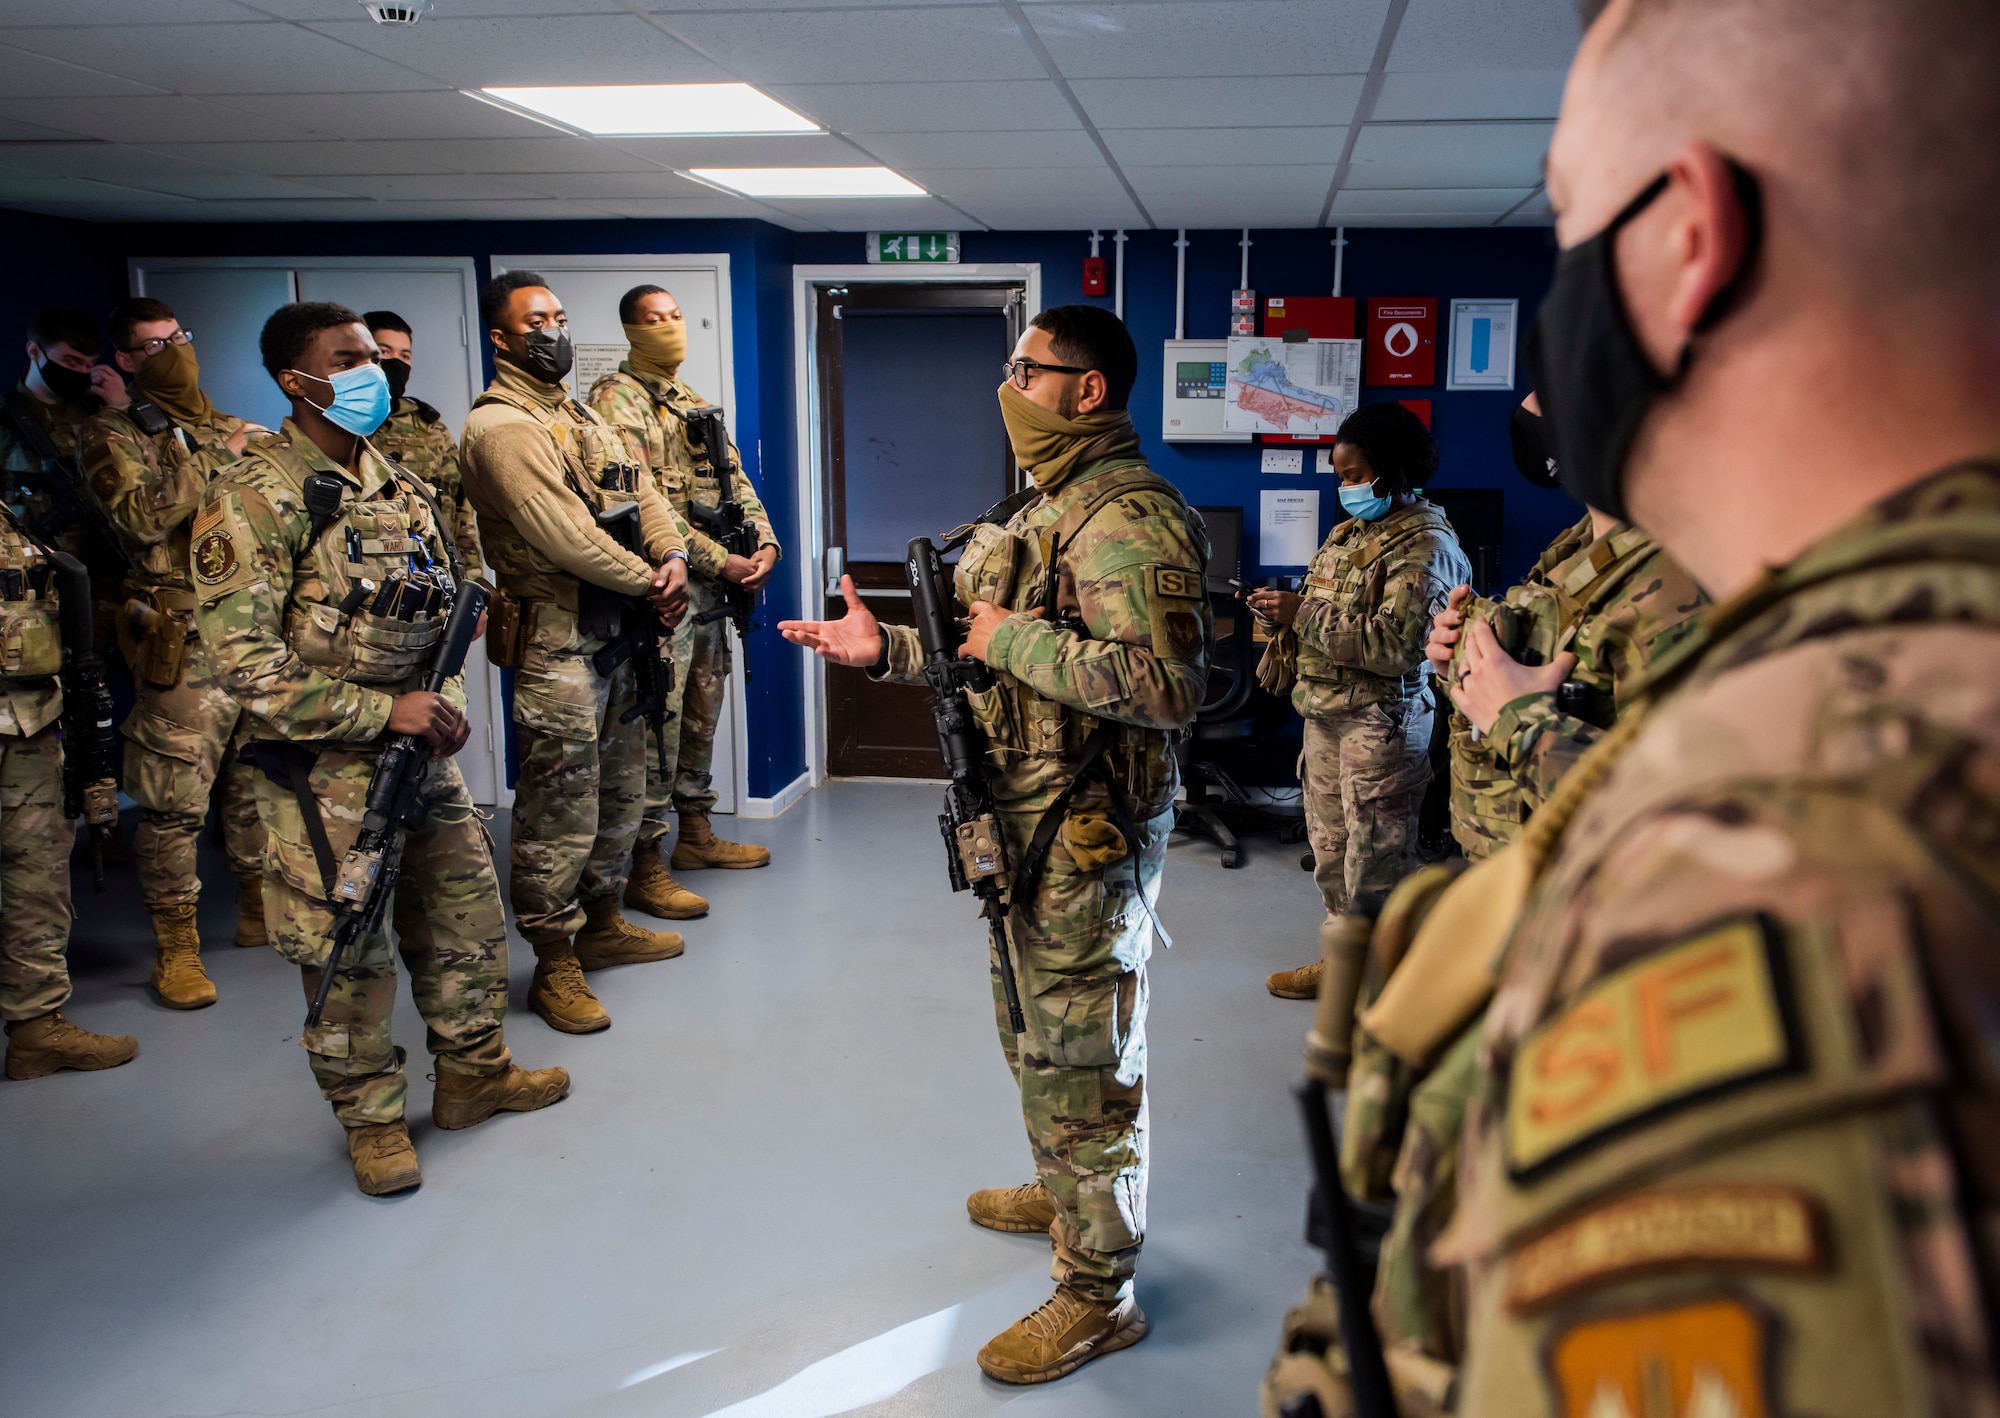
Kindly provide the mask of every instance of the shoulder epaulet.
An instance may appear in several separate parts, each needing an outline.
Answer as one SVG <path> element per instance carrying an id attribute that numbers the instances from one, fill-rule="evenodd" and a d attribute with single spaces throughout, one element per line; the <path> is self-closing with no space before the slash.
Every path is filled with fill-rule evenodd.
<path id="1" fill-rule="evenodd" d="M 442 413 L 424 400 L 412 398 L 417 415 L 425 424 L 436 424 L 442 421 Z"/>

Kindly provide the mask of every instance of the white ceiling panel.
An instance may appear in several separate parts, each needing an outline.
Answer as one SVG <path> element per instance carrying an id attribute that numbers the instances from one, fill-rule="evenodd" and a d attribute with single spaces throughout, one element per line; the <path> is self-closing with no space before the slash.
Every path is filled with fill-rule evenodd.
<path id="1" fill-rule="evenodd" d="M 1445 189 L 1344 190 L 1335 198 L 1334 215 L 1338 218 L 1380 217 L 1389 215 L 1420 216 L 1484 213 L 1489 220 L 1499 216 L 1530 195 L 1531 188 L 1482 189 L 1474 188 L 1449 188 Z"/>
<path id="2" fill-rule="evenodd" d="M 1196 193 L 1165 199 L 1149 199 L 1149 209 L 1164 228 L 1232 228 L 1246 225 L 1259 228 L 1298 228 L 1313 226 L 1324 195 L 1310 201 L 1279 198 L 1226 198 Z"/>
<path id="3" fill-rule="evenodd" d="M 723 197 L 712 193 L 698 199 L 608 198 L 593 200 L 591 205 L 610 215 L 635 218 L 714 219 L 742 218 L 746 215 L 744 203 L 737 199 Z M 803 222 L 787 214 L 758 208 L 757 216 L 793 230 L 818 229 L 817 224 Z"/>
<path id="4" fill-rule="evenodd" d="M 1315 216 L 1333 176 L 1337 153 L 1323 163 L 1279 165 L 1165 166 L 1126 165 L 1124 170 L 1143 200 L 1150 205 L 1156 195 L 1163 198 L 1179 194 L 1210 194 L 1220 197 L 1311 197 Z"/>
<path id="5" fill-rule="evenodd" d="M 1121 166 L 1277 165 L 1337 162 L 1348 130 L 1344 127 L 1289 127 L 1247 128 L 1151 128 L 1104 130 L 1103 136 Z"/>
<path id="6" fill-rule="evenodd" d="M 870 161 L 849 144 L 828 134 L 719 137 L 705 136 L 647 138 L 620 137 L 604 139 L 599 142 L 659 167 L 815 167 L 868 165 Z"/>
<path id="7" fill-rule="evenodd" d="M 814 84 L 906 81 L 918 76 L 930 80 L 1043 79 L 1045 72 L 998 5 L 963 5 L 936 9 L 806 10 L 675 17 L 672 26 L 743 79 L 756 84 Z"/>
<path id="8" fill-rule="evenodd" d="M 512 171 L 657 171 L 657 165 L 609 144 L 583 138 L 550 136 L 540 138 L 425 140 L 411 138 L 377 141 L 373 145 L 398 156 L 399 162 L 383 171 L 404 171 L 408 162 L 423 162 L 422 171 L 506 173 Z"/>
<path id="9" fill-rule="evenodd" d="M 357 139 L 401 139 L 552 138 L 559 130 L 451 90 L 437 89 L 427 91 L 373 93 L 350 102 L 322 93 L 239 94 L 211 100 L 242 112 L 306 128 L 329 137 Z"/>
<path id="10" fill-rule="evenodd" d="M 951 199 L 1016 196 L 1045 199 L 1101 197 L 1103 204 L 1123 212 L 1130 206 L 1111 171 L 1102 167 L 1095 170 L 1075 168 L 1037 170 L 1021 169 L 911 169 L 904 174 L 930 191 Z"/>
<path id="11" fill-rule="evenodd" d="M 0 29 L 47 26 L 76 26 L 97 27 L 157 23 L 163 20 L 188 24 L 244 20 L 253 17 L 234 0 L 112 0 L 9 0 L 0 11 Z"/>
<path id="12" fill-rule="evenodd" d="M 1071 86 L 1096 126 L 1103 128 L 1175 127 L 1222 127 L 1345 124 L 1351 119 L 1364 82 L 1362 75 L 1328 75 L 1312 77 L 1188 77 L 1164 84 L 1152 79 L 1079 80 Z"/>
<path id="13" fill-rule="evenodd" d="M 201 99 L 179 96 L 123 95 L 94 98 L 87 103 L 62 104 L 59 111 L 64 122 L 86 136 L 122 143 L 223 141 L 240 138 L 253 128 L 261 136 L 276 139 L 312 137 L 310 130 L 272 119 L 252 120 L 239 111 Z M 27 120 L 49 115 L 51 106 L 45 99 L 0 98 L 0 114 Z"/>
<path id="14" fill-rule="evenodd" d="M 1552 127 L 1551 123 L 1454 124 L 1367 125 L 1357 141 L 1347 185 L 1350 189 L 1393 188 L 1531 186 L 1541 178 L 1541 161 L 1546 152 Z"/>
<path id="15" fill-rule="evenodd" d="M 596 173 L 574 172 L 508 174 L 505 180 L 525 190 L 545 196 L 598 202 L 608 200 L 674 199 L 683 200 L 709 199 L 715 196 L 712 189 L 671 172 L 654 171 L 643 173 Z"/>
<path id="16" fill-rule="evenodd" d="M 1508 68 L 1537 69 L 1566 68 L 1581 38 L 1574 0 L 1411 0 L 1399 30 L 1388 68 L 1395 70 L 1443 70 Z"/>
<path id="17" fill-rule="evenodd" d="M 48 145 L 0 149 L 0 166 L 18 171 L 85 178 L 139 189 L 195 197 L 324 196 L 327 189 L 252 173 L 238 172 L 117 145 Z"/>
<path id="18" fill-rule="evenodd" d="M 268 22 L 190 26 L 135 25 L 90 29 L 45 28 L 7 31 L 6 44 L 183 93 L 206 94 L 290 92 L 340 94 L 420 87 L 427 76 L 358 51 L 305 28 Z M 378 29 L 363 17 L 362 27 Z"/>
<path id="19" fill-rule="evenodd" d="M 1027 15 L 1063 73 L 1071 79 L 1231 75 L 1363 73 L 1369 68 L 1388 0 L 1234 0 L 1230 3 L 1187 3 L 1183 0 L 1158 0 L 1154 3 L 1119 3 L 1092 5 L 1039 4 Z"/>
<path id="20" fill-rule="evenodd" d="M 381 27 L 359 15 L 353 20 L 314 23 L 312 30 L 399 63 L 459 89 L 511 84 L 603 84 L 728 81 L 734 77 L 639 17 L 627 14 L 497 19 L 462 19 L 437 15 L 413 27 Z"/>
<path id="21" fill-rule="evenodd" d="M 431 17 L 421 22 L 427 26 L 440 18 L 537 17 L 627 13 L 632 7 L 617 0 L 441 0 Z M 358 9 L 358 0 L 234 0 L 241 6 L 292 21 L 351 20 Z"/>
<path id="22" fill-rule="evenodd" d="M 1375 121 L 1553 119 L 1558 112 L 1566 70 L 1480 70 L 1387 72 L 1372 116 Z"/>
<path id="23" fill-rule="evenodd" d="M 769 92 L 782 102 L 835 129 L 858 134 L 920 130 L 932 132 L 976 132 L 990 130 L 1064 129 L 1076 127 L 1077 119 L 1052 82 L 1041 80 L 978 80 L 955 83 L 919 82 L 770 86 Z"/>
<path id="24" fill-rule="evenodd" d="M 527 186 L 511 176 L 488 174 L 433 174 L 333 175 L 315 179 L 324 187 L 333 191 L 383 201 L 414 200 L 512 200 L 516 198 L 539 198 L 553 195 Z"/>
<path id="25" fill-rule="evenodd" d="M 1052 131 L 961 133 L 876 133 L 856 136 L 858 141 L 885 163 L 896 168 L 959 169 L 994 168 L 1090 168 L 1102 172 L 1106 167 L 1101 153 L 1080 128 L 1066 132 Z"/>
<path id="26" fill-rule="evenodd" d="M 12 98 L 48 98 L 65 100 L 120 94 L 156 94 L 164 92 L 160 87 L 112 75 L 88 63 L 70 63 L 11 46 L 9 33 L 0 30 L 0 93 Z"/>
<path id="27" fill-rule="evenodd" d="M 396 146 L 324 140 L 292 142 L 244 142 L 137 145 L 139 151 L 213 164 L 238 170 L 266 172 L 275 175 L 306 175 L 412 173 L 435 171 L 434 160 L 396 151 Z M 410 145 L 428 149 L 431 145 Z"/>
<path id="28" fill-rule="evenodd" d="M 961 219 L 945 204 L 930 198 L 897 198 L 874 200 L 837 199 L 819 200 L 794 200 L 766 199 L 767 206 L 831 229 L 855 230 L 912 228 L 917 229 L 941 229 L 956 226 Z"/>

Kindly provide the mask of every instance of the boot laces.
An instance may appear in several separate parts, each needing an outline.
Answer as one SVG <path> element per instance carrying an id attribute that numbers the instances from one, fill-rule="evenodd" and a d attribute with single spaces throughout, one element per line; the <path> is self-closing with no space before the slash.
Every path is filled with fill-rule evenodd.
<path id="1" fill-rule="evenodd" d="M 562 1003 L 571 1003 L 589 993 L 583 978 L 580 965 L 574 955 L 565 954 L 548 963 L 544 973 L 545 986 Z"/>
<path id="2" fill-rule="evenodd" d="M 198 946 L 181 943 L 176 943 L 162 948 L 160 952 L 160 964 L 163 981 L 170 986 L 187 983 L 197 978 L 206 979 L 201 963 Z"/>
<path id="3" fill-rule="evenodd" d="M 1022 1321 L 1024 1329 L 1045 1340 L 1054 1340 L 1068 1329 L 1083 1312 L 1086 1307 L 1084 1301 L 1066 1289 L 1059 1287 L 1052 1296 Z"/>

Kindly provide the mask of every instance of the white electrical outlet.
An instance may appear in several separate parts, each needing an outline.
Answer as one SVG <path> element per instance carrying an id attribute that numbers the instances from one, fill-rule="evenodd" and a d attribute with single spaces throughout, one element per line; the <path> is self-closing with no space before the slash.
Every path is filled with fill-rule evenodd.
<path id="1" fill-rule="evenodd" d="M 1268 474 L 1303 474 L 1303 448 L 1267 448 L 1262 449 L 1261 472 Z"/>
<path id="2" fill-rule="evenodd" d="M 1315 472 L 1332 474 L 1337 471 L 1333 463 L 1333 447 L 1321 447 L 1316 453 Z"/>

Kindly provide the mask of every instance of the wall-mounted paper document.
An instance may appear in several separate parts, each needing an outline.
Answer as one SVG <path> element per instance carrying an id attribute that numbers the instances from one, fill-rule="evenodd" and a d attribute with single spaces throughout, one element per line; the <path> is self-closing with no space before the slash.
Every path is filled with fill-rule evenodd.
<path id="1" fill-rule="evenodd" d="M 607 374 L 615 373 L 620 362 L 627 358 L 628 346 L 623 344 L 581 342 L 574 345 L 574 360 L 571 384 L 578 398 L 587 398 L 588 392 L 598 379 Z"/>
<path id="2" fill-rule="evenodd" d="M 1319 545 L 1319 489 L 1312 488 L 1297 490 L 1261 490 L 1260 561 L 1265 566 L 1304 566 L 1310 562 Z"/>
<path id="3" fill-rule="evenodd" d="M 1362 360 L 1362 341 L 1321 339 L 1289 342 L 1272 337 L 1232 336 L 1228 338 L 1223 427 L 1230 432 L 1273 433 L 1297 437 L 1332 435 L 1358 404 Z"/>

